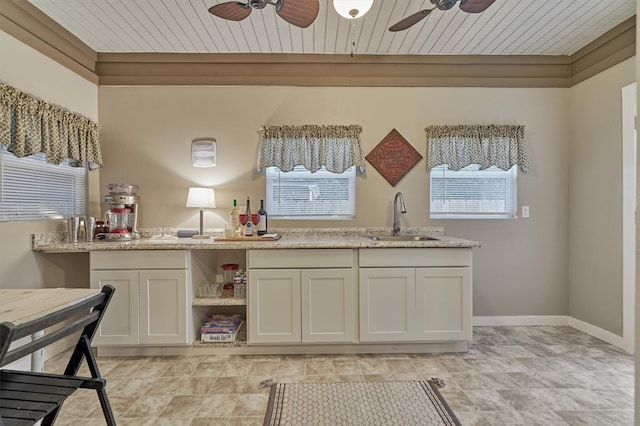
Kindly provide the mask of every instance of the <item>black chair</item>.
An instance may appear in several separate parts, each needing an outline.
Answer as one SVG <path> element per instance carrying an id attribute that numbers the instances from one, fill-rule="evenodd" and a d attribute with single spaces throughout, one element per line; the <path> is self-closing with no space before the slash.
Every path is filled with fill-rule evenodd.
<path id="1" fill-rule="evenodd" d="M 101 377 L 91 344 L 93 338 L 115 289 L 109 285 L 105 285 L 101 292 L 76 305 L 65 308 L 47 317 L 34 320 L 18 325 L 5 322 L 0 324 L 0 368 L 80 330 L 82 332 L 63 374 L 54 374 L 9 370 L 0 370 L 0 425 L 32 425 L 42 419 L 42 425 L 53 425 L 64 400 L 79 388 L 92 389 L 96 390 L 107 425 L 116 425 L 106 391 L 106 380 Z M 38 339 L 10 350 L 12 342 L 56 325 L 62 326 Z M 81 364 L 85 357 L 92 377 L 81 377 L 76 376 Z"/>

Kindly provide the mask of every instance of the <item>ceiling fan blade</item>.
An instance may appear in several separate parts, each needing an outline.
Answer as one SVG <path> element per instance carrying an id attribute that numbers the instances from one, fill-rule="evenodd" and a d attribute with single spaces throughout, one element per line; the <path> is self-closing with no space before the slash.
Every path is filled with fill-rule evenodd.
<path id="1" fill-rule="evenodd" d="M 468 13 L 479 13 L 485 10 L 495 2 L 495 0 L 462 0 L 460 5 L 460 9 Z"/>
<path id="2" fill-rule="evenodd" d="M 233 1 L 231 2 L 227 2 L 212 6 L 208 10 L 210 13 L 221 18 L 234 21 L 240 21 L 248 17 L 252 10 L 252 9 L 249 5 L 239 2 Z"/>
<path id="3" fill-rule="evenodd" d="M 276 5 L 276 13 L 283 19 L 289 23 L 298 27 L 305 28 L 312 24 L 318 15 L 319 9 L 319 0 L 300 0 L 296 1 L 290 0 L 279 0 Z"/>
<path id="4" fill-rule="evenodd" d="M 408 17 L 403 19 L 389 28 L 389 31 L 394 32 L 405 30 L 414 25 L 429 15 L 433 9 L 426 9 L 411 15 Z"/>

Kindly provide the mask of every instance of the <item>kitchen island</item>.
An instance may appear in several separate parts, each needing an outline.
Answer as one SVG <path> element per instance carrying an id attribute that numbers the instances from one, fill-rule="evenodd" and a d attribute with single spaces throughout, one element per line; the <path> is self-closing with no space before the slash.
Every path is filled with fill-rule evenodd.
<path id="1" fill-rule="evenodd" d="M 33 235 L 33 249 L 45 253 L 90 252 L 90 287 L 98 288 L 108 283 L 117 288 L 108 317 L 103 320 L 100 332 L 94 341 L 101 355 L 131 355 L 209 353 L 328 353 L 351 352 L 424 352 L 465 351 L 471 338 L 472 292 L 472 249 L 480 243 L 444 235 L 443 228 L 405 228 L 403 235 L 426 237 L 389 241 L 376 241 L 370 237 L 391 235 L 391 228 L 272 230 L 282 237 L 274 241 L 216 241 L 216 234 L 209 240 L 183 238 L 135 240 L 128 242 L 65 243 L 63 235 Z M 198 298 L 196 290 L 201 284 L 214 281 L 220 264 L 237 262 L 248 274 L 247 299 Z M 199 343 L 199 325 L 212 312 L 246 314 L 246 324 L 235 343 Z"/>

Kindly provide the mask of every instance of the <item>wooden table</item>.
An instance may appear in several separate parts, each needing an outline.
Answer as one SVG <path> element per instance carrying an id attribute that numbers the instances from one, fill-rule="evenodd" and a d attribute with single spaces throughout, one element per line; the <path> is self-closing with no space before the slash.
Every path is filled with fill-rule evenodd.
<path id="1" fill-rule="evenodd" d="M 0 289 L 0 322 L 9 322 L 15 325 L 37 318 L 44 317 L 64 308 L 79 303 L 100 292 L 100 289 L 85 289 L 54 288 L 50 289 Z M 32 371 L 42 371 L 43 364 L 42 351 L 31 355 L 31 365 Z M 36 339 L 42 336 L 42 333 L 32 335 L 32 339 Z"/>

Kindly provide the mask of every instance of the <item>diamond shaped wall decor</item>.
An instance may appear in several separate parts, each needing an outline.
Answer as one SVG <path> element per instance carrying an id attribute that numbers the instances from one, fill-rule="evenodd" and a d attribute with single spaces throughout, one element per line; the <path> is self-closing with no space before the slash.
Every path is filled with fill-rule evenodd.
<path id="1" fill-rule="evenodd" d="M 396 129 L 393 129 L 375 148 L 366 155 L 366 160 L 394 187 L 423 157 L 413 147 Z"/>

